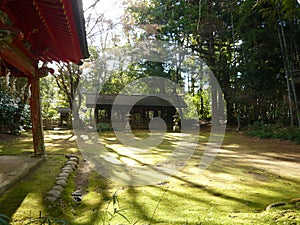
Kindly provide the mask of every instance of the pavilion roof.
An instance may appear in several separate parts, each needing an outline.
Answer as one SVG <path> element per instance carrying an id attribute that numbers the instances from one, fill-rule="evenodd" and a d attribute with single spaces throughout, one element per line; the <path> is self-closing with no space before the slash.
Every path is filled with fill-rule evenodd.
<path id="1" fill-rule="evenodd" d="M 110 107 L 113 105 L 118 107 L 130 106 L 149 107 L 168 107 L 185 108 L 188 106 L 181 97 L 177 95 L 160 94 L 154 95 L 120 95 L 122 94 L 116 95 L 109 95 L 93 93 L 86 93 L 86 103 L 87 107 L 92 108 L 96 106 L 106 106 Z M 116 102 L 116 98 L 118 98 Z"/>
<path id="2" fill-rule="evenodd" d="M 88 52 L 85 29 L 84 19 L 81 0 L 0 0 L 0 35 L 0 56 L 5 62 L 18 69 L 28 76 L 35 75 L 37 62 L 40 60 L 45 62 L 52 61 L 59 61 L 79 63 L 81 59 L 88 57 Z"/>

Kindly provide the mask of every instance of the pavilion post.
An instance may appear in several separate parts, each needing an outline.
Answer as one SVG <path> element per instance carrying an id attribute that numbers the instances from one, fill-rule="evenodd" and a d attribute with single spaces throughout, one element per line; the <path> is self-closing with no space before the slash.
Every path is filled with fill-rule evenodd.
<path id="1" fill-rule="evenodd" d="M 32 130 L 34 149 L 34 155 L 36 156 L 45 154 L 44 138 L 43 131 L 43 127 L 41 109 L 40 87 L 39 82 L 39 78 L 34 77 L 28 79 L 29 84 L 31 93 L 30 100 L 31 119 L 32 123 Z"/>

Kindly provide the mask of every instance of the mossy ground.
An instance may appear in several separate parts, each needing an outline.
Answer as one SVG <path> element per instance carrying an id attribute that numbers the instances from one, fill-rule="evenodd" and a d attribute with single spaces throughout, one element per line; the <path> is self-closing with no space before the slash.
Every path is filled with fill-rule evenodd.
<path id="1" fill-rule="evenodd" d="M 64 154 L 69 153 L 80 154 L 76 146 L 75 136 L 69 131 L 45 131 L 45 138 L 48 160 L 32 174 L 20 182 L 0 197 L 0 213 L 12 217 L 12 224 L 25 224 L 35 219 L 34 224 L 41 224 L 40 214 L 56 222 L 51 224 L 61 224 L 65 221 L 71 224 L 192 224 L 300 224 L 300 208 L 299 203 L 286 205 L 265 212 L 266 205 L 277 202 L 287 202 L 291 199 L 300 197 L 299 189 L 300 185 L 299 169 L 300 165 L 300 145 L 285 141 L 271 140 L 262 140 L 245 136 L 235 132 L 227 132 L 221 151 L 208 169 L 199 175 L 198 166 L 209 135 L 209 132 L 201 132 L 200 143 L 194 155 L 183 169 L 167 181 L 148 186 L 132 187 L 117 184 L 102 177 L 94 172 L 90 173 L 87 189 L 81 203 L 77 205 L 71 198 L 71 194 L 75 189 L 74 177 L 70 178 L 69 183 L 60 201 L 53 203 L 45 201 L 46 194 L 54 184 L 56 177 L 65 161 Z M 32 150 L 31 136 L 28 134 L 19 138 L 0 143 L 0 154 L 27 154 Z M 109 137 L 107 144 L 112 144 L 112 132 L 101 132 L 100 138 Z M 164 142 L 163 148 L 170 150 L 168 145 Z"/>

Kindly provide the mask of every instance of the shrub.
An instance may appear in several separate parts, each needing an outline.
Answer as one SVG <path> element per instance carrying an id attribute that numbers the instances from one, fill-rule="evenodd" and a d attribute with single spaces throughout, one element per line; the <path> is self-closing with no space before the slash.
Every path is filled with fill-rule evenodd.
<path id="1" fill-rule="evenodd" d="M 1 214 L 0 215 L 0 225 L 9 225 L 10 218 L 8 216 Z"/>
<path id="2" fill-rule="evenodd" d="M 246 133 L 246 134 L 264 139 L 265 138 L 272 138 L 284 140 L 290 140 L 300 144 L 300 128 L 294 127 L 283 127 L 272 124 L 264 124 L 260 122 L 255 122 L 249 129 Z"/>
<path id="3" fill-rule="evenodd" d="M 9 95 L 4 92 L 0 92 L 0 129 L 3 133 L 3 131 L 7 131 L 13 134 L 17 134 L 23 129 L 30 127 L 30 113 L 29 106 L 25 104 L 22 104 L 19 98 L 14 99 Z"/>
<path id="4" fill-rule="evenodd" d="M 111 130 L 110 125 L 107 123 L 99 123 L 95 126 L 97 126 L 97 131 L 101 132 L 102 131 L 107 131 Z"/>

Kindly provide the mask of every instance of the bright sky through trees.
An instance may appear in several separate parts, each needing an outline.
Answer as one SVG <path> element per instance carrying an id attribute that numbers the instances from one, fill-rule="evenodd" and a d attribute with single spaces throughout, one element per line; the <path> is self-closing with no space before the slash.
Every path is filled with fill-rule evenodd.
<path id="1" fill-rule="evenodd" d="M 114 1 L 108 0 L 83 0 L 83 7 L 85 15 L 87 35 L 89 44 L 95 45 L 95 41 L 103 40 L 103 37 L 107 35 L 111 31 L 116 29 L 121 29 L 120 26 L 121 20 L 124 13 L 124 5 L 123 1 L 113 0 Z M 114 37 L 109 37 L 112 39 Z M 102 38 L 99 38 L 100 35 Z"/>
<path id="2" fill-rule="evenodd" d="M 109 19 L 115 19 L 119 18 L 122 14 L 123 12 L 122 1 L 114 0 L 115 1 L 107 0 L 84 0 L 83 3 L 83 8 L 85 12 L 89 7 L 90 7 L 96 3 L 95 8 L 95 12 L 100 13 L 97 15 L 101 14 L 105 14 L 105 17 Z"/>

